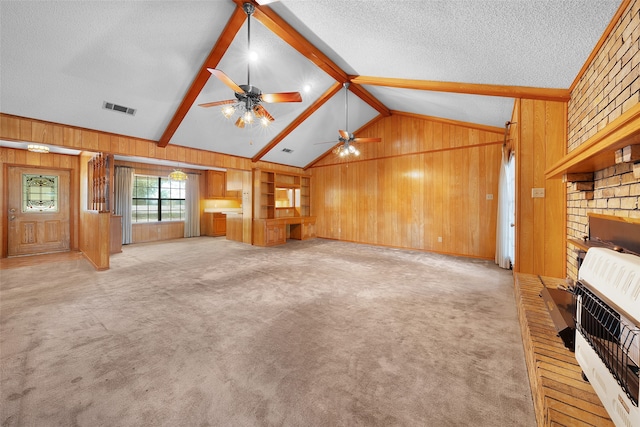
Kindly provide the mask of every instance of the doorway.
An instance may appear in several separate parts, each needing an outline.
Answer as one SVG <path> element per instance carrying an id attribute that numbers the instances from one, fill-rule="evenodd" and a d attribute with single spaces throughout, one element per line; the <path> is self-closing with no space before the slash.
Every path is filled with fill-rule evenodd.
<path id="1" fill-rule="evenodd" d="M 70 249 L 70 171 L 66 170 L 13 166 L 9 166 L 7 186 L 8 192 L 7 217 L 8 221 L 7 234 L 7 253 L 8 257 L 67 251 Z"/>

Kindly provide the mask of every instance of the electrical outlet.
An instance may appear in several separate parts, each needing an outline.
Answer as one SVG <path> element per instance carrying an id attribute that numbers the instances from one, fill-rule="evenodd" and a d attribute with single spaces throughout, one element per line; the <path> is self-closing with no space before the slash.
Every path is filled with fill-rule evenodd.
<path id="1" fill-rule="evenodd" d="M 441 241 L 443 241 L 441 236 L 438 237 L 438 242 L 441 243 L 443 242 Z"/>
<path id="2" fill-rule="evenodd" d="M 493 200 L 493 194 L 486 194 L 486 200 Z"/>
<path id="3" fill-rule="evenodd" d="M 544 198 L 545 196 L 545 188 L 532 188 L 531 193 L 531 197 L 534 198 Z"/>

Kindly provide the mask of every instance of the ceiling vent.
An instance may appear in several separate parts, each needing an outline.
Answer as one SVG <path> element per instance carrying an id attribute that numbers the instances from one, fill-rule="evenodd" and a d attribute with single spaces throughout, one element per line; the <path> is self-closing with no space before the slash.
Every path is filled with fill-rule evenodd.
<path id="1" fill-rule="evenodd" d="M 294 151 L 291 149 L 287 148 L 283 148 L 282 151 L 286 153 L 291 153 Z"/>
<path id="2" fill-rule="evenodd" d="M 116 104 L 104 101 L 103 104 L 103 108 L 106 109 L 118 112 L 124 113 L 128 115 L 135 115 L 136 111 L 136 109 L 131 108 Z"/>

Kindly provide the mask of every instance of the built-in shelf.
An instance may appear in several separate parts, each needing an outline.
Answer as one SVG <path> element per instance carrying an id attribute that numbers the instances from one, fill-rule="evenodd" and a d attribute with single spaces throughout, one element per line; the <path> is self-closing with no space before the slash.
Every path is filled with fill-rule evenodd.
<path id="1" fill-rule="evenodd" d="M 286 243 L 288 238 L 302 240 L 315 238 L 315 217 L 311 217 L 310 193 L 311 181 L 310 176 L 266 170 L 253 169 L 254 183 L 254 213 L 252 225 L 252 244 L 259 246 L 272 246 Z"/>
<path id="2" fill-rule="evenodd" d="M 546 179 L 554 179 L 563 178 L 564 174 L 593 172 L 607 168 L 616 164 L 616 151 L 621 150 L 626 146 L 640 144 L 640 104 L 636 104 L 600 131 L 565 156 L 558 162 L 545 171 Z"/>

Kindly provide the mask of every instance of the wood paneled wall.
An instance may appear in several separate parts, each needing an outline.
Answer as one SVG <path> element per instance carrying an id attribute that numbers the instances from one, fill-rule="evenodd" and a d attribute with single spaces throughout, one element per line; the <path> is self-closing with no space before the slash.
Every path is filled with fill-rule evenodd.
<path id="1" fill-rule="evenodd" d="M 70 205 L 71 212 L 70 223 L 70 250 L 79 250 L 79 234 L 78 230 L 79 224 L 79 158 L 75 156 L 56 154 L 42 154 L 29 152 L 25 150 L 20 150 L 4 147 L 0 147 L 0 189 L 2 189 L 2 194 L 0 194 L 0 215 L 2 226 L 0 227 L 1 257 L 7 257 L 7 239 L 6 237 L 7 223 L 6 189 L 7 169 L 4 165 L 13 165 L 62 169 L 70 170 L 71 184 L 70 192 L 71 196 Z"/>
<path id="2" fill-rule="evenodd" d="M 201 150 L 171 145 L 161 148 L 153 141 L 102 132 L 4 114 L 0 114 L 0 138 L 11 140 L 35 142 L 94 152 L 99 152 L 175 161 L 208 166 L 225 167 L 248 170 L 252 169 L 250 159 L 243 158 Z"/>
<path id="3" fill-rule="evenodd" d="M 514 270 L 518 272 L 562 278 L 566 278 L 566 185 L 560 180 L 545 180 L 545 170 L 564 156 L 567 144 L 567 108 L 566 103 L 523 99 L 516 101 L 513 121 L 518 123 L 511 130 L 511 136 L 515 138 L 516 172 L 516 259 Z M 543 188 L 545 193 L 543 198 L 532 198 L 532 188 Z"/>
<path id="4" fill-rule="evenodd" d="M 33 142 L 70 148 L 87 151 L 149 158 L 163 160 L 168 160 L 212 167 L 229 168 L 250 171 L 254 168 L 266 168 L 283 172 L 288 172 L 300 174 L 308 174 L 300 168 L 281 165 L 261 161 L 254 163 L 250 159 L 202 150 L 172 145 L 162 148 L 158 147 L 156 141 L 141 139 L 49 122 L 0 113 L 0 138 L 8 140 Z"/>
<path id="5" fill-rule="evenodd" d="M 132 225 L 132 243 L 139 243 L 175 239 L 184 237 L 184 221 L 171 221 L 169 222 L 137 223 Z"/>
<path id="6" fill-rule="evenodd" d="M 381 137 L 382 143 L 359 144 L 362 154 L 357 161 L 341 162 L 333 155 L 326 156 L 312 168 L 312 215 L 317 216 L 316 231 L 318 237 L 492 259 L 495 253 L 495 243 L 498 187 L 503 131 L 497 128 L 477 127 L 405 115 L 396 114 L 375 122 L 358 136 Z"/>

